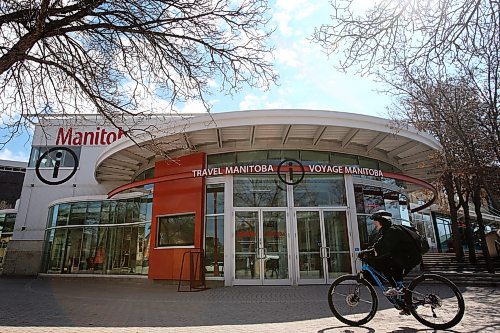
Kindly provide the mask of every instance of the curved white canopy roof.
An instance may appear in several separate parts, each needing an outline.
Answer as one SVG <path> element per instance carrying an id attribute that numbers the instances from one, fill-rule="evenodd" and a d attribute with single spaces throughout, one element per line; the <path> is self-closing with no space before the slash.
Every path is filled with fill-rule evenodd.
<path id="1" fill-rule="evenodd" d="M 405 174 L 426 181 L 434 178 L 434 171 L 429 162 L 429 156 L 441 148 L 439 143 L 428 134 L 420 133 L 414 128 L 397 129 L 392 127 L 390 120 L 369 116 L 342 112 L 295 109 L 281 109 L 277 110 L 264 110 L 242 111 L 193 115 L 184 118 L 178 117 L 164 124 L 158 125 L 154 132 L 149 131 L 133 140 L 123 139 L 112 144 L 98 157 L 95 174 L 97 181 L 131 181 L 137 173 L 152 165 L 155 161 L 163 158 L 161 154 L 153 152 L 160 150 L 173 157 L 189 154 L 194 152 L 219 153 L 235 151 L 270 149 L 295 149 L 339 152 L 369 157 L 386 162 L 400 169 Z M 156 139 L 153 147 L 151 140 L 152 136 Z"/>

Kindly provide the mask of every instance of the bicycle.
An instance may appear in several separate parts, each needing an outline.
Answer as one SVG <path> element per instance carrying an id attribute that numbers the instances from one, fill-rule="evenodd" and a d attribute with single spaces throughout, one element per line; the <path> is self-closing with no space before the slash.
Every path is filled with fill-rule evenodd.
<path id="1" fill-rule="evenodd" d="M 408 287 L 404 286 L 403 281 L 396 281 L 397 287 L 401 289 L 404 294 L 400 296 L 386 296 L 396 309 L 401 310 L 403 314 L 411 314 L 417 320 L 424 325 L 434 329 L 448 329 L 459 323 L 463 317 L 465 309 L 465 304 L 462 294 L 454 283 L 448 279 L 437 274 L 423 274 L 412 280 Z M 359 273 L 355 275 L 345 275 L 338 278 L 330 285 L 328 296 L 328 302 L 331 310 L 337 319 L 346 324 L 353 326 L 360 326 L 365 324 L 375 317 L 378 306 L 378 298 L 374 287 L 366 277 L 370 276 L 382 292 L 386 291 L 384 283 L 389 283 L 389 279 L 384 275 L 369 265 L 364 259 L 360 259 L 363 264 Z M 347 311 L 343 313 L 342 305 L 347 305 Z"/>

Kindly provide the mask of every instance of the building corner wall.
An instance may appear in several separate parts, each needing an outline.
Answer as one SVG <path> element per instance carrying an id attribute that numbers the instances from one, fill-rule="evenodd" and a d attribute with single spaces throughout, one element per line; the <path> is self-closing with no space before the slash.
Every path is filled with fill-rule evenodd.
<path id="1" fill-rule="evenodd" d="M 42 261 L 43 253 L 43 240 L 10 240 L 5 259 L 2 274 L 4 276 L 35 276 L 39 273 Z"/>

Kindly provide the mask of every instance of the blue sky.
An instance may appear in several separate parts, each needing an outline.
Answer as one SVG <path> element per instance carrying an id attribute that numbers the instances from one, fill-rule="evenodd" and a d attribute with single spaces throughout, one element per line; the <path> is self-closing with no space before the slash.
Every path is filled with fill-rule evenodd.
<path id="1" fill-rule="evenodd" d="M 331 9 L 327 1 L 293 0 L 278 0 L 273 2 L 272 9 L 272 24 L 277 28 L 270 41 L 275 48 L 274 58 L 275 70 L 279 73 L 280 78 L 277 85 L 266 91 L 258 89 L 244 89 L 232 96 L 226 96 L 222 94 L 214 94 L 208 98 L 213 106 L 213 112 L 219 112 L 254 109 L 287 108 L 296 108 L 330 110 L 364 114 L 382 117 L 387 117 L 386 109 L 390 102 L 389 98 L 376 92 L 377 84 L 370 77 L 361 77 L 351 73 L 344 74 L 335 70 L 333 66 L 335 59 L 329 59 L 319 46 L 308 40 L 314 31 L 314 27 L 329 21 L 329 15 Z M 25 134 L 12 141 L 0 150 L 0 159 L 28 161 L 30 146 L 30 137 Z M 183 107 L 184 112 L 200 112 L 200 106 L 196 102 Z M 358 0 L 361 8 L 371 5 L 373 1 Z"/>

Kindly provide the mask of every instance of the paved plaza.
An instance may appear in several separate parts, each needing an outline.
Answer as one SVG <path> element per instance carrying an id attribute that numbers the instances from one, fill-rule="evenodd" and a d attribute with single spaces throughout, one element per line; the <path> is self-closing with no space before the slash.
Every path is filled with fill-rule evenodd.
<path id="1" fill-rule="evenodd" d="M 153 332 L 308 332 L 327 333 L 340 332 L 347 333 L 398 332 L 435 332 L 418 323 L 412 316 L 401 316 L 380 296 L 379 311 L 373 320 L 363 327 L 349 327 L 336 320 L 331 314 L 326 299 L 328 285 L 310 286 L 220 287 L 198 292 L 177 292 L 176 286 L 144 280 L 103 279 L 91 278 L 40 278 L 36 279 L 2 278 L 0 282 L 0 332 L 28 333 L 33 332 Z M 500 332 L 500 289 L 492 287 L 486 288 L 462 288 L 466 303 L 466 311 L 463 321 L 448 332 Z"/>

